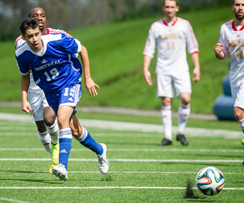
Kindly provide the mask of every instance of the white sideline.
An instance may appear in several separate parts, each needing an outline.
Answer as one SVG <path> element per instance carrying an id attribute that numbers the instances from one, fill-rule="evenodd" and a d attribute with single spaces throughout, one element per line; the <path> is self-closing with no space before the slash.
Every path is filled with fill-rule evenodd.
<path id="1" fill-rule="evenodd" d="M 0 201 L 1 200 L 9 202 L 20 203 L 32 203 L 30 202 L 22 201 L 13 199 L 3 198 L 0 197 Z"/>
<path id="2" fill-rule="evenodd" d="M 130 131 L 149 132 L 153 133 L 151 132 L 163 133 L 163 126 L 161 125 L 152 124 L 132 123 L 128 122 L 108 121 L 101 120 L 87 119 L 79 119 L 81 124 L 86 127 L 89 128 L 107 129 L 119 131 Z M 221 136 L 230 139 L 238 139 L 243 138 L 243 135 L 241 131 L 234 131 L 217 129 L 212 129 L 194 128 L 186 127 L 185 131 L 185 135 L 186 134 L 190 136 Z M 6 120 L 26 122 L 32 122 L 29 115 L 10 114 L 6 113 L 0 113 L 0 120 Z M 177 133 L 177 127 L 173 127 L 172 129 L 173 133 Z M 238 126 L 237 129 L 238 130 Z"/>
<path id="3" fill-rule="evenodd" d="M 163 149 L 165 148 L 152 149 L 154 148 L 150 149 L 141 148 L 135 149 L 129 149 L 124 148 L 124 149 L 117 148 L 113 149 L 110 148 L 106 150 L 108 151 L 119 152 L 123 151 L 124 152 L 132 152 L 130 151 L 137 152 L 135 151 L 140 152 L 212 152 L 227 153 L 231 152 L 232 153 L 243 153 L 243 150 L 236 150 L 234 149 L 230 150 L 218 149 L 214 150 L 206 149 Z M 44 149 L 42 148 L 0 148 L 0 151 L 44 151 Z M 72 148 L 72 151 L 89 151 L 88 149 L 84 148 Z"/>
<path id="4" fill-rule="evenodd" d="M 190 163 L 194 162 L 201 163 L 231 163 L 235 162 L 239 163 L 240 161 L 242 164 L 243 160 L 194 160 L 176 159 L 109 159 L 110 162 L 114 161 L 115 162 L 181 162 Z M 0 158 L 0 161 L 50 161 L 50 158 Z M 97 162 L 97 159 L 82 159 L 70 158 L 69 161 L 74 161 L 79 162 L 84 161 L 82 162 L 91 161 Z"/>
<path id="5" fill-rule="evenodd" d="M 156 189 L 165 190 L 169 189 L 174 190 L 184 190 L 187 188 L 185 187 L 149 187 L 141 186 L 143 187 L 126 186 L 107 186 L 103 187 L 0 187 L 0 189 L 32 189 L 36 190 L 41 189 L 87 189 L 85 190 L 90 189 Z M 244 190 L 244 188 L 223 188 L 223 190 Z M 193 187 L 194 190 L 198 189 L 195 187 Z"/>

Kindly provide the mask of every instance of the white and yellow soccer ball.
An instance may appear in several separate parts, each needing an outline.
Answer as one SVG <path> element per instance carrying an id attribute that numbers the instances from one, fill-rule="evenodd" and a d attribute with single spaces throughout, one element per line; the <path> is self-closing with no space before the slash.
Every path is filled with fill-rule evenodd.
<path id="1" fill-rule="evenodd" d="M 225 181 L 223 173 L 218 169 L 214 167 L 205 167 L 199 171 L 196 177 L 195 182 L 198 189 L 205 195 L 211 196 L 217 194 L 223 189 Z"/>

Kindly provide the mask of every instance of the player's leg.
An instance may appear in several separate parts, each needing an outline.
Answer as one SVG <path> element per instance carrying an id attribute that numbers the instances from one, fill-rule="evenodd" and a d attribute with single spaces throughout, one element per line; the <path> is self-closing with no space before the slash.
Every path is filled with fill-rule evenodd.
<path id="1" fill-rule="evenodd" d="M 66 180 L 68 176 L 67 174 L 69 154 L 72 147 L 72 132 L 70 126 L 70 120 L 73 112 L 81 96 L 81 93 L 80 84 L 76 84 L 76 85 L 62 89 L 60 93 L 58 94 L 46 93 L 46 97 L 49 104 L 53 109 L 55 113 L 57 116 L 58 125 L 60 130 L 59 135 L 60 150 L 59 157 L 59 165 L 53 168 L 52 170 L 53 174 L 57 176 L 62 180 Z"/>
<path id="2" fill-rule="evenodd" d="M 165 75 L 157 74 L 157 97 L 160 97 L 162 100 L 162 108 L 161 112 L 162 122 L 164 129 L 165 138 L 157 145 L 161 146 L 170 145 L 172 144 L 172 99 L 174 96 L 174 91 L 171 76 L 167 75 Z"/>
<path id="3" fill-rule="evenodd" d="M 184 132 L 185 127 L 187 123 L 188 119 L 190 115 L 190 110 L 191 90 L 191 85 L 189 72 L 184 73 L 186 74 L 182 74 L 178 76 L 174 76 L 174 79 L 173 77 L 175 88 L 177 93 L 177 97 L 180 99 L 181 103 L 178 109 L 178 128 L 177 133 L 176 140 L 180 141 L 182 145 L 186 145 L 185 146 L 189 144 L 185 137 Z"/>
<path id="4" fill-rule="evenodd" d="M 181 93 L 179 97 L 181 102 L 181 103 L 178 109 L 178 128 L 177 133 L 178 141 L 180 136 L 180 135 L 184 135 L 184 130 L 187 123 L 188 119 L 190 115 L 190 104 L 191 94 L 187 92 L 183 93 Z M 187 145 L 187 143 L 183 141 L 184 145 Z"/>
<path id="5" fill-rule="evenodd" d="M 60 148 L 59 155 L 59 164 L 52 169 L 52 173 L 60 178 L 60 180 L 67 180 L 68 176 L 67 169 L 68 171 L 68 163 L 71 147 L 72 149 L 72 133 L 69 125 L 69 121 L 71 116 L 74 109 L 75 108 L 71 106 L 61 105 L 58 109 L 57 115 L 58 125 L 60 130 L 59 135 L 59 144 Z"/>
<path id="6" fill-rule="evenodd" d="M 43 109 L 44 109 L 42 101 L 42 91 L 40 88 L 39 90 L 34 88 L 31 85 L 29 88 L 28 95 L 28 99 L 32 109 L 31 114 L 32 114 L 32 118 L 35 122 L 37 127 L 39 140 L 40 140 L 46 151 L 51 155 L 51 139 L 49 133 L 48 133 L 45 125 L 43 119 Z"/>
<path id="7" fill-rule="evenodd" d="M 49 106 L 47 104 L 46 98 L 44 99 L 46 103 L 43 113 L 43 114 L 45 125 L 47 130 L 50 135 L 51 139 L 52 160 L 52 164 L 51 169 L 59 164 L 59 128 L 56 120 L 56 116 L 54 110 Z"/>
<path id="8" fill-rule="evenodd" d="M 102 174 L 106 174 L 108 172 L 109 166 L 108 159 L 107 161 L 106 154 L 107 148 L 105 144 L 101 143 L 97 143 L 92 137 L 88 131 L 83 127 L 81 125 L 76 114 L 73 114 L 72 117 L 72 121 L 71 119 L 70 125 L 72 132 L 72 133 L 76 140 L 78 140 L 82 145 L 96 153 L 98 157 L 98 167 L 99 169 Z"/>
<path id="9" fill-rule="evenodd" d="M 244 135 L 244 87 L 242 86 L 240 87 L 231 87 L 232 99 L 233 97 L 234 103 L 234 115 L 240 126 L 243 133 Z M 242 144 L 244 145 L 244 139 L 241 140 Z"/>

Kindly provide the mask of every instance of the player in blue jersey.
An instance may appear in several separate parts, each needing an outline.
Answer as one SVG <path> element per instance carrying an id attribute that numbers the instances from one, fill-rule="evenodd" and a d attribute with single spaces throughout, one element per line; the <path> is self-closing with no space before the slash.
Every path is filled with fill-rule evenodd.
<path id="1" fill-rule="evenodd" d="M 52 108 L 49 106 L 44 93 L 39 86 L 36 85 L 33 78 L 32 73 L 30 73 L 30 85 L 28 91 L 28 101 L 30 105 L 32 114 L 38 130 L 38 136 L 44 147 L 52 156 L 52 163 L 50 169 L 49 167 L 49 172 L 52 173 L 52 168 L 58 164 L 59 160 L 59 145 L 57 136 L 59 132 L 55 114 Z M 46 14 L 44 10 L 39 7 L 35 7 L 29 11 L 28 17 L 34 17 L 38 19 L 39 27 L 43 35 L 63 32 L 66 36 L 71 37 L 70 35 L 62 30 L 59 30 L 46 27 Z M 83 130 L 78 118 L 74 112 L 70 121 L 70 125 L 72 132 L 73 136 L 82 144 L 80 140 L 82 136 Z M 26 41 L 22 38 L 21 34 L 16 40 L 15 47 L 16 49 Z M 98 166 L 100 170 L 102 160 L 98 156 Z"/>
<path id="2" fill-rule="evenodd" d="M 29 76 L 30 69 L 32 69 L 33 77 L 36 83 L 44 92 L 48 102 L 55 112 L 57 118 L 60 131 L 59 138 L 60 146 L 59 165 L 54 167 L 52 171 L 54 175 L 58 176 L 62 181 L 67 179 L 68 160 L 71 148 L 72 134 L 69 122 L 73 112 L 80 98 L 81 94 L 80 83 L 81 79 L 82 67 L 80 62 L 77 58 L 74 53 L 79 53 L 83 66 L 85 85 L 90 95 L 96 96 L 97 94 L 96 88 L 100 87 L 96 84 L 95 84 L 90 75 L 90 69 L 87 49 L 81 45 L 79 41 L 65 35 L 63 33 L 47 35 L 42 35 L 36 18 L 27 18 L 21 23 L 20 28 L 23 38 L 26 42 L 17 49 L 15 54 L 19 70 L 21 74 L 22 107 L 24 111 L 28 112 L 31 108 L 27 100 L 28 89 L 30 81 Z M 97 154 L 99 161 L 99 169 L 101 173 L 106 174 L 108 171 L 109 167 L 106 155 L 107 148 L 105 144 L 99 144 L 94 140 L 86 129 L 82 127 L 82 134 L 79 139 L 80 143 L 89 148 Z"/>

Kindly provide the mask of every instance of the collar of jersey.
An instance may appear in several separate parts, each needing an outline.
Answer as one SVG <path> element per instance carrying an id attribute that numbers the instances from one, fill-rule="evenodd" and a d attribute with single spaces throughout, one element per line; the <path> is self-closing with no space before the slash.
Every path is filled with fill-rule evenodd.
<path id="1" fill-rule="evenodd" d="M 234 31 L 240 31 L 244 30 L 244 25 L 238 30 L 234 24 L 234 19 L 232 22 L 232 27 Z"/>
<path id="2" fill-rule="evenodd" d="M 49 28 L 46 28 L 46 34 L 50 34 L 50 32 Z"/>
<path id="3" fill-rule="evenodd" d="M 176 19 L 172 24 L 171 26 L 174 26 L 178 20 L 178 17 L 176 17 Z M 165 20 L 163 18 L 162 21 L 166 26 L 170 26 L 167 22 L 163 21 Z"/>

